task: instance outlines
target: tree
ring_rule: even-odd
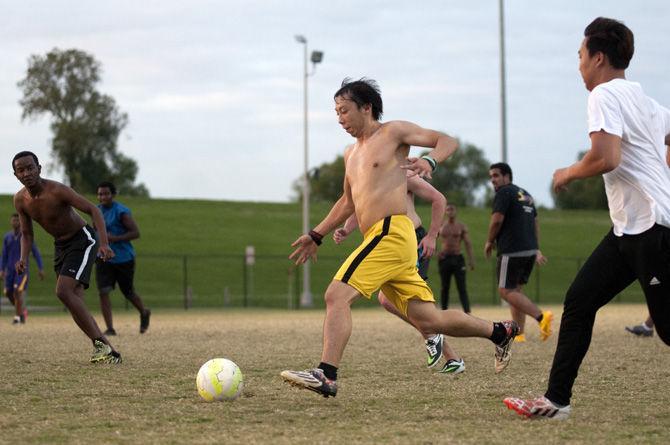
[[[61,51],[56,47],[44,56],[34,55],[30,56],[26,77],[17,84],[24,95],[19,102],[23,109],[22,120],[29,118],[35,119],[45,114],[51,114],[51,130],[53,134],[51,155],[55,165],[62,168],[70,186],[82,193],[95,193],[97,184],[104,180],[111,180],[123,194],[149,196],[145,184],[134,184],[138,170],[137,162],[117,151],[117,139],[129,121],[127,115],[119,110],[113,98],[98,92],[96,86],[100,79],[101,64],[84,51],[73,49]]]
[[[478,191],[487,184],[488,178],[488,169],[490,162],[485,158],[482,150],[471,144],[465,144],[445,162],[441,163],[433,174],[432,185],[446,195],[449,202],[461,206],[476,205],[481,203],[478,199]],[[310,176],[311,198],[316,201],[322,201],[335,202],[341,195],[343,190],[344,172],[344,161],[342,156],[338,155],[332,163],[325,163],[313,170]],[[293,185],[294,195],[300,199],[302,195],[302,178],[298,178]]]
[[[556,194],[552,192],[556,208],[563,209],[608,209],[607,197],[606,196],[604,181],[601,175],[596,176],[572,182],[568,187],[568,190]],[[578,159],[582,159],[586,152],[579,152]]]

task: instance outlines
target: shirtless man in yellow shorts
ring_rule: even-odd
[[[316,368],[303,371],[283,371],[280,376],[293,385],[314,391],[326,397],[337,394],[337,370],[352,329],[351,304],[361,296],[370,298],[372,293],[380,289],[399,311],[423,332],[442,333],[450,336],[490,338],[496,346],[495,361],[496,372],[502,371],[509,364],[511,343],[519,329],[513,321],[495,323],[476,318],[457,310],[440,311],[435,306],[432,292],[417,270],[417,244],[412,221],[407,216],[407,184],[406,171],[410,170],[421,177],[430,177],[435,167],[457,149],[456,141],[445,134],[404,121],[379,122],[383,109],[381,96],[376,82],[365,78],[354,82],[346,79],[334,96],[338,120],[343,129],[356,138],[356,143],[348,147],[345,162],[344,192],[326,217],[310,232],[299,237],[292,245],[296,250],[289,256],[299,265],[316,256],[317,249],[325,235],[339,227],[352,212],[356,215],[364,240],[342,265],[324,294],[326,313],[323,331],[323,347],[321,361]],[[426,157],[408,158],[410,146],[428,147],[432,149]]]

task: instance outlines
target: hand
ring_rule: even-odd
[[[44,271],[43,270],[39,270],[38,273],[40,280],[43,281],[45,277]]]
[[[537,264],[541,266],[547,263],[548,259],[548,258],[543,255],[539,249],[536,254],[536,258],[535,260]]]
[[[106,245],[101,245],[98,252],[98,256],[103,260],[101,261],[106,261],[113,258],[115,255],[113,251],[109,246],[110,245],[104,244]]]
[[[485,243],[484,252],[485,256],[488,260],[491,256],[492,250],[494,249],[495,245],[495,243],[488,241]]]
[[[413,157],[407,159],[407,164],[401,166],[401,168],[407,170],[411,171],[410,177],[416,175],[422,178],[432,179],[432,168],[430,164],[427,160],[420,158]]]
[[[118,237],[114,235],[110,234],[112,233],[107,232],[107,234],[108,242],[110,243],[118,241]]]
[[[553,177],[553,181],[552,188],[555,193],[559,193],[559,192],[567,190],[567,185],[571,182],[571,178],[569,176],[569,168],[564,168],[558,169],[554,172]]]
[[[418,249],[423,252],[420,259],[432,257],[435,251],[436,239],[430,236],[425,236],[419,244]]]
[[[475,264],[472,262],[468,264],[468,267],[470,271],[474,271],[475,267]]]
[[[19,259],[15,264],[15,270],[18,275],[19,273],[19,275],[24,273],[26,269],[26,264],[25,260],[21,259]]]
[[[349,233],[343,228],[339,228],[334,231],[333,235],[333,239],[337,245],[343,242],[348,235]]]
[[[316,253],[318,247],[309,235],[302,235],[295,241],[291,245],[291,247],[296,247],[295,251],[288,258],[294,260],[296,265],[302,264],[311,258],[316,261],[317,257]]]

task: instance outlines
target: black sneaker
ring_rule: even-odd
[[[117,334],[114,328],[108,328],[104,333],[105,336],[116,336]]]
[[[427,364],[428,368],[431,368],[437,364],[441,358],[443,354],[443,334],[437,334],[429,340],[425,340],[425,345],[428,357],[427,358]]]
[[[145,309],[145,310],[140,316],[140,332],[141,334],[146,332],[149,328],[151,312],[150,309]]]
[[[653,336],[653,328],[649,328],[645,325],[644,324],[640,324],[640,325],[631,326],[627,326],[626,325],[625,330],[637,336],[644,337],[649,337]]]
[[[511,358],[510,350],[514,339],[519,331],[519,326],[515,321],[511,320],[501,321],[506,329],[506,336],[503,341],[495,346],[495,374],[502,372],[508,365]]]
[[[337,382],[326,378],[322,370],[317,368],[301,371],[286,370],[281,372],[281,377],[291,385],[317,392],[325,397],[335,397],[337,393]]]

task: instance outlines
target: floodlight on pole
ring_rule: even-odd
[[[308,40],[302,35],[295,35],[295,40],[299,43],[304,45],[304,63],[303,78],[304,100],[303,104],[304,108],[304,163],[302,187],[303,194],[302,205],[303,234],[307,234],[310,229],[309,213],[310,209],[309,203],[310,199],[309,168],[308,147],[309,149],[308,138],[308,77],[314,73],[316,68],[316,64],[321,63],[323,56],[323,52],[319,51],[313,51],[310,58],[308,59]],[[313,299],[311,291],[311,284],[310,263],[309,260],[303,264],[303,289],[300,300],[300,307],[309,307],[313,306]],[[308,73],[308,60],[311,61],[313,65],[312,73]]]

